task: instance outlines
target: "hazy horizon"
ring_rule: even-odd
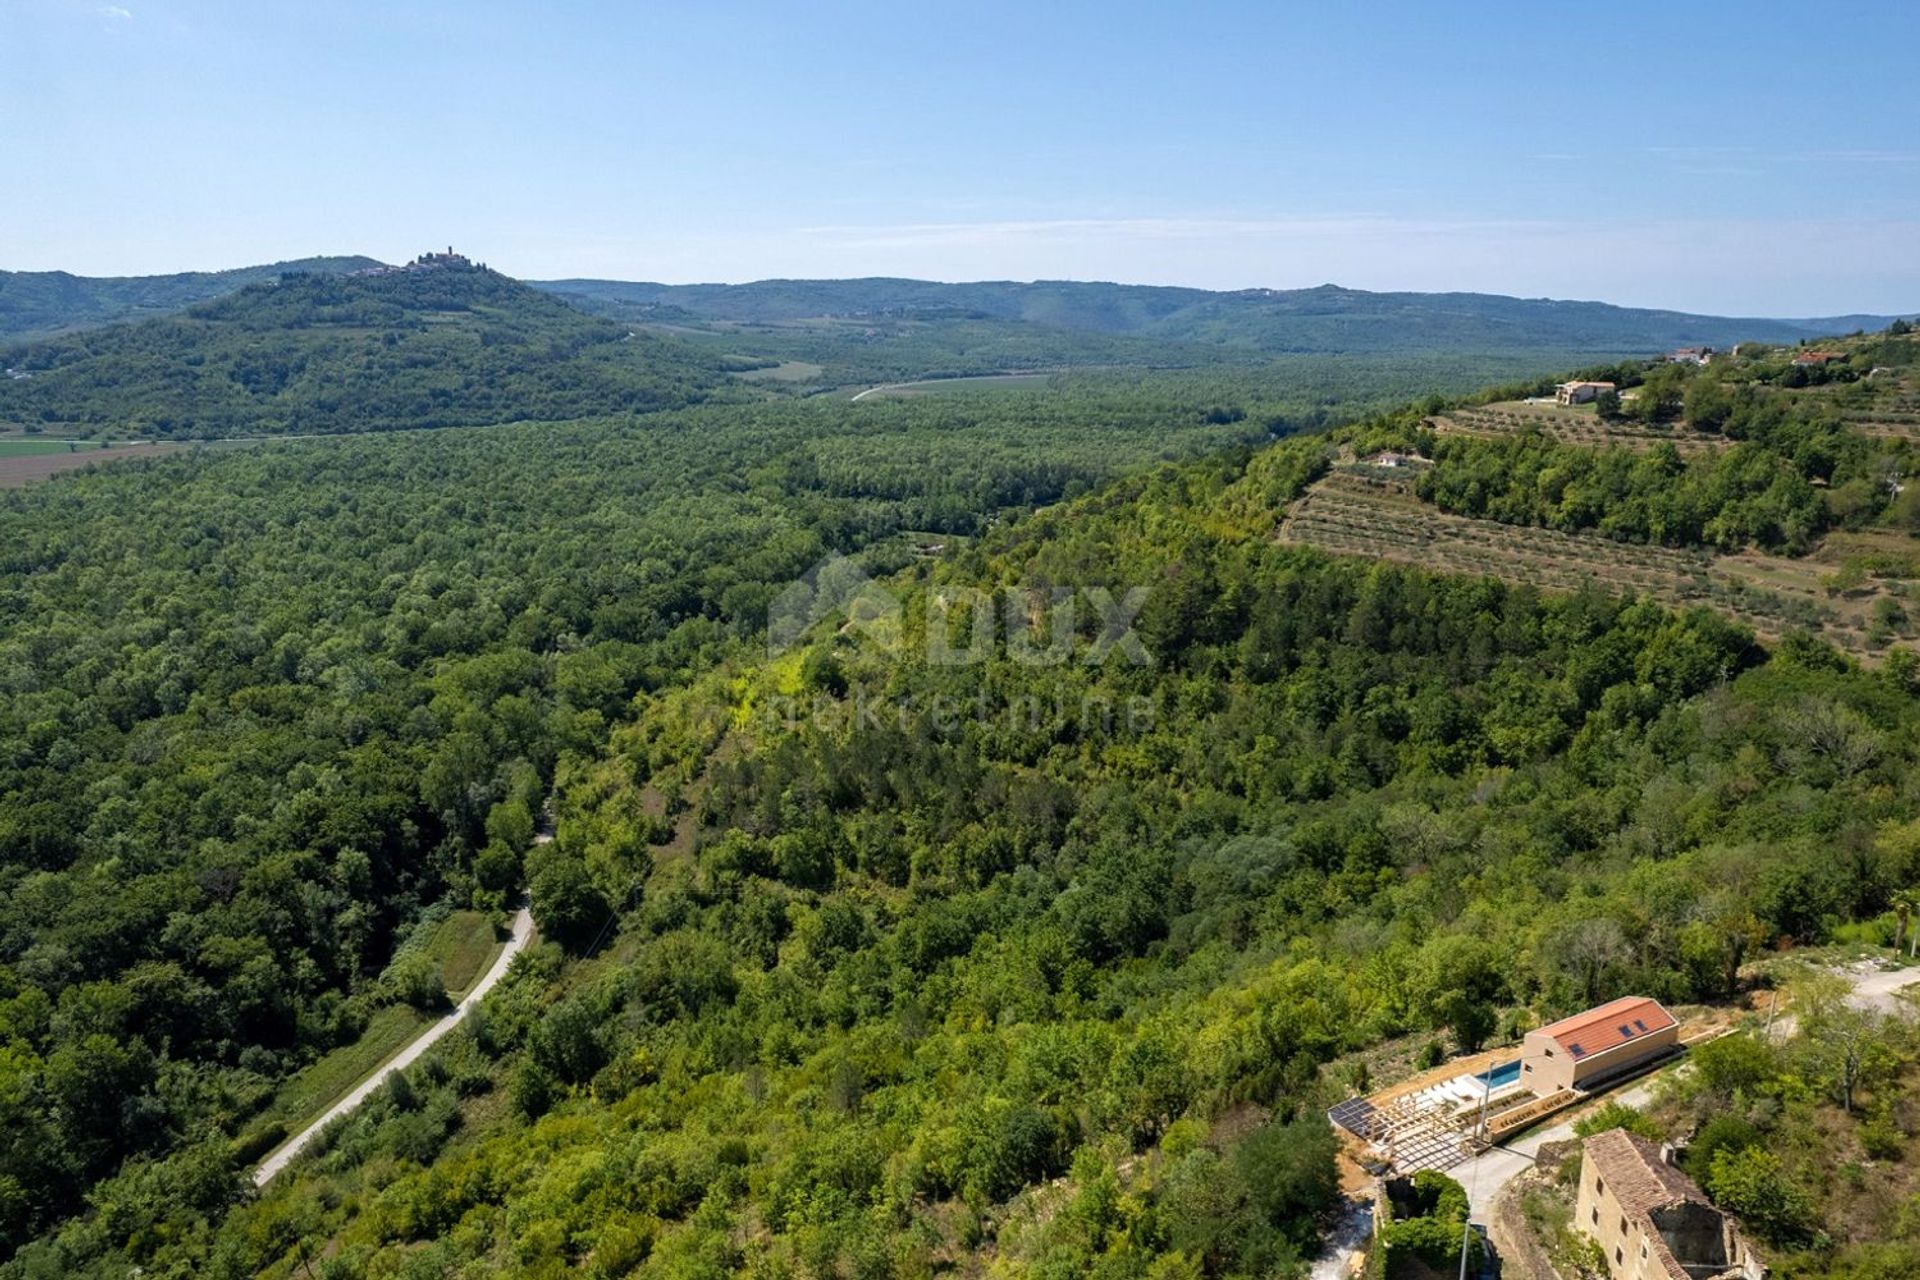
[[[578,280],[672,287],[730,288],[781,282],[829,283],[868,280],[899,280],[938,285],[1026,285],[1057,284],[1186,289],[1225,294],[1250,291],[1301,292],[1327,287],[1366,293],[1438,295],[1453,294],[1507,297],[1527,301],[1601,305],[1636,310],[1661,311],[1736,319],[1800,320],[1864,316],[1897,317],[1920,315],[1920,308],[1873,309],[1853,307],[1821,312],[1743,312],[1646,304],[1610,298],[1518,293],[1476,288],[1416,289],[1389,286],[1366,287],[1335,280],[1295,284],[1200,285],[1176,281],[1147,281],[1089,277],[1032,276],[1028,277],[988,276],[945,278],[932,275],[865,274],[830,276],[767,275],[738,279],[662,279],[658,277],[578,274],[529,275],[508,271],[479,252],[469,253],[464,246],[441,243],[410,253],[384,255],[345,250],[285,254],[257,262],[241,262],[128,273],[90,273],[62,267],[20,268],[0,261],[0,271],[65,273],[84,279],[134,279],[189,274],[206,274],[320,259],[364,257],[399,266],[424,252],[437,252],[450,247],[475,261],[522,281],[543,285]]]

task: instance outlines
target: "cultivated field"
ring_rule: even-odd
[[[174,451],[182,446],[149,442],[126,442],[103,448],[99,441],[66,442],[10,437],[0,439],[0,488],[17,488],[62,472],[87,466],[155,456]]]
[[[1669,443],[1684,454],[1698,453],[1730,443],[1722,436],[1692,431],[1683,425],[1667,428],[1602,420],[1590,405],[1573,407],[1512,401],[1477,407],[1459,408],[1426,422],[1435,433],[1495,437],[1533,431],[1567,444],[1589,447],[1624,446],[1643,450],[1657,443]]]
[[[1871,407],[1849,417],[1850,425],[1871,435],[1895,438],[1920,439],[1920,389],[1916,389],[1910,380],[1903,380],[1876,395]]]
[[[1611,591],[1630,592],[1676,607],[1707,606],[1748,626],[1763,638],[1773,639],[1796,627],[1819,635],[1868,660],[1908,635],[1910,627],[1868,638],[1875,605],[1884,598],[1902,605],[1910,580],[1872,577],[1843,590],[1834,584],[1835,569],[1856,550],[1842,543],[1828,554],[1797,560],[1751,553],[1734,556],[1619,542],[1596,535],[1507,525],[1443,513],[1416,498],[1405,483],[1382,477],[1377,469],[1349,468],[1331,473],[1289,509],[1279,529],[1279,540],[1342,554],[1389,560],[1443,572],[1490,577],[1549,590],[1570,591],[1592,584]]]

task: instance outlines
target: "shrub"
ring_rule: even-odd
[[[432,956],[423,950],[414,950],[397,958],[382,976],[380,983],[380,994],[389,1002],[407,1004],[423,1012],[436,1012],[447,1007],[449,1000],[439,965]]]
[[[1701,1127],[1683,1157],[1683,1165],[1689,1174],[1704,1185],[1717,1155],[1723,1151],[1737,1152],[1759,1144],[1761,1137],[1759,1129],[1746,1119],[1735,1115],[1722,1114],[1714,1117]]]
[[[1738,1094],[1758,1092],[1778,1075],[1777,1055],[1771,1047],[1748,1035],[1729,1035],[1697,1046],[1690,1051],[1691,1078],[1702,1092],[1727,1101]]]
[[[230,1150],[234,1164],[249,1165],[259,1160],[272,1150],[289,1135],[284,1123],[273,1121],[261,1128],[236,1138],[232,1142]]]
[[[542,932],[569,950],[578,952],[590,945],[611,915],[610,907],[595,885],[584,863],[579,859],[562,854],[545,857],[531,876],[530,891],[532,912]]]
[[[1810,1241],[1817,1221],[1815,1207],[1807,1193],[1788,1177],[1778,1156],[1756,1145],[1737,1151],[1722,1150],[1713,1157],[1705,1187],[1716,1203],[1743,1219],[1763,1239],[1778,1246],[1790,1246]]]
[[[1906,1137],[1887,1117],[1878,1116],[1865,1121],[1860,1127],[1859,1138],[1867,1155],[1876,1160],[1897,1161],[1903,1158],[1906,1146]]]
[[[1663,1136],[1658,1126],[1648,1117],[1632,1106],[1616,1101],[1609,1101],[1596,1111],[1576,1122],[1574,1128],[1575,1135],[1584,1138],[1615,1129],[1621,1129],[1650,1140],[1658,1140]]]
[[[1408,1216],[1390,1222],[1379,1235],[1385,1275],[1397,1274],[1395,1254],[1409,1254],[1419,1259],[1429,1269],[1450,1271],[1459,1265],[1469,1211],[1468,1194],[1458,1181],[1437,1170],[1421,1170],[1412,1179],[1413,1199]],[[1470,1261],[1479,1259],[1479,1237],[1470,1237]]]

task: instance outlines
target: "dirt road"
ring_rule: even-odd
[[[522,907],[511,920],[510,936],[493,963],[457,1007],[432,1024],[314,1122],[269,1154],[252,1174],[255,1186],[264,1186],[276,1176],[329,1124],[354,1110],[384,1084],[388,1076],[413,1064],[464,1019],[506,974],[514,957],[528,944],[535,930],[529,909]]]

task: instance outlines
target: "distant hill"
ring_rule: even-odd
[[[485,268],[463,265],[376,275],[292,274],[254,285],[172,316],[81,332],[0,350],[0,420],[193,438],[269,433],[323,433],[567,418],[680,406],[705,397],[723,379],[719,360],[669,338],[636,333]]]
[[[1689,346],[1755,341],[1789,344],[1826,334],[1883,327],[1888,318],[1745,319],[1483,294],[1374,293],[1340,288],[1232,291],[1060,281],[945,283],[900,279],[772,280],[740,285],[671,285],[592,280],[520,283],[448,253],[395,270],[359,256],[164,277],[94,280],[57,273],[0,274],[0,333],[59,331],[1,350],[0,423],[59,424],[77,433],[134,431],[177,438],[425,427],[652,410],[709,398],[802,395],[844,387],[1010,372],[1238,368],[1285,380],[1297,363],[1360,356],[1379,362],[1417,363],[1436,386],[1509,379]]]
[[[64,272],[0,272],[0,341],[32,338],[178,312],[190,306],[290,272],[339,274],[379,266],[376,260],[358,255],[314,258],[218,271],[132,277],[83,277]]]
[[[888,278],[844,280],[770,280],[738,285],[669,285],[591,280],[534,282],[598,313],[632,321],[789,325],[811,319],[983,319],[1020,321],[1043,327],[1219,346],[1269,353],[1571,350],[1636,354],[1682,345],[1728,345],[1740,341],[1793,342],[1822,334],[1884,327],[1893,317],[1854,316],[1814,319],[1727,318],[1581,302],[1463,293],[1376,293],[1327,285],[1309,289],[1217,291],[1184,288],[1056,281],[951,284]]]
[[[1792,342],[1819,335],[1881,329],[1894,317],[1864,314],[1814,318],[1733,318],[1575,302],[1467,293],[1377,293],[1325,285],[1312,289],[1230,291],[1073,281],[951,283],[879,277],[841,280],[772,279],[744,284],[675,285],[590,279],[527,282],[595,314],[626,322],[789,326],[805,321],[980,322],[1011,321],[1084,334],[1230,347],[1250,352],[1581,351],[1632,355],[1678,345],[1728,345],[1737,341]],[[58,272],[0,272],[0,342],[35,338],[169,314],[290,273],[345,274],[381,265],[366,256],[333,256],[216,271],[135,277],[87,277]],[[1098,354],[1095,345],[1063,356]],[[1110,349],[1122,358],[1133,353],[1123,346]]]

